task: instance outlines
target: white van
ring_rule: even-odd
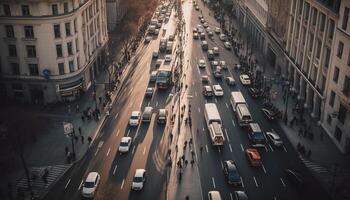
[[[145,107],[142,117],[142,121],[145,122],[150,122],[152,117],[153,112],[153,108],[151,107]]]
[[[212,143],[214,146],[223,145],[225,140],[222,129],[222,123],[221,118],[215,103],[209,103],[205,104],[205,110],[204,112],[207,126],[209,130],[211,141],[212,139]]]
[[[252,122],[253,121],[250,113],[246,104],[238,104],[236,108],[236,114],[238,121],[239,125],[242,126],[248,126],[250,122]]]
[[[235,92],[231,92],[231,95],[230,100],[233,111],[236,112],[236,108],[238,104],[246,104],[246,102],[245,98],[244,98],[242,93],[239,91],[233,91]]]

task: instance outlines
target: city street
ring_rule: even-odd
[[[201,49],[201,39],[194,40],[192,30],[201,23],[198,17],[201,13],[195,10],[192,1],[187,0],[182,3],[185,22],[184,62],[183,71],[185,75],[184,82],[188,87],[184,92],[185,96],[190,96],[186,102],[191,104],[192,127],[191,127],[195,152],[195,163],[198,167],[200,184],[203,199],[207,199],[209,190],[219,190],[223,199],[234,199],[234,191],[239,190],[245,191],[250,200],[284,200],[329,199],[327,194],[317,181],[312,177],[308,170],[300,160],[299,155],[288,140],[277,122],[268,121],[261,112],[262,104],[262,99],[253,99],[248,92],[248,88],[240,83],[239,78],[241,71],[234,70],[233,66],[239,62],[232,50],[226,50],[223,43],[215,32],[212,40],[206,34],[209,50],[215,46],[219,48],[220,56],[216,56],[214,60],[224,60],[229,67],[223,71],[223,77],[221,81],[214,78],[206,52]],[[166,27],[166,32],[163,36],[161,31],[158,36],[153,36],[151,43],[142,43],[127,68],[130,70],[125,82],[112,107],[110,115],[93,141],[85,156],[72,167],[51,190],[45,199],[81,199],[81,191],[82,185],[89,172],[98,172],[102,177],[94,199],[167,199],[167,172],[166,165],[168,157],[168,148],[174,153],[174,142],[183,143],[183,140],[171,140],[169,134],[172,130],[169,119],[166,125],[157,124],[155,113],[149,123],[143,121],[136,127],[129,126],[128,122],[132,111],[143,111],[146,106],[152,106],[154,110],[165,108],[171,113],[172,107],[169,95],[172,91],[170,88],[165,91],[156,90],[151,98],[145,98],[145,90],[155,83],[149,83],[150,74],[155,69],[155,61],[152,57],[153,50],[158,50],[160,38],[167,37],[175,32],[176,26],[176,12],[173,8],[169,22],[163,24],[161,30]],[[263,164],[261,168],[252,168],[245,154],[245,149],[251,146],[247,130],[239,126],[230,103],[230,91],[241,91],[246,99],[254,121],[258,123],[264,132],[274,130],[280,135],[284,145],[278,149],[269,140],[265,147],[259,149]],[[223,123],[223,129],[225,140],[223,147],[212,146],[203,113],[205,103],[216,103]],[[242,187],[236,188],[228,184],[223,173],[223,164],[224,160],[234,160],[242,180]],[[211,85],[220,84],[224,93],[224,97],[204,97],[202,93],[203,87],[201,75],[209,75]],[[288,167],[301,173],[307,182],[307,187],[302,192],[297,190],[285,177],[284,172]],[[147,171],[147,180],[142,191],[131,191],[131,184],[136,170],[142,168]],[[198,1],[199,9],[212,31],[221,25],[214,19],[213,14],[202,1]],[[129,152],[124,154],[117,152],[122,136],[132,137],[132,144]],[[236,80],[236,87],[229,86],[224,79],[229,76]],[[206,60],[206,68],[198,68],[198,59]],[[171,66],[175,59],[176,49],[172,53]],[[179,185],[186,184],[183,180],[175,183]],[[175,38],[175,46],[180,42]],[[160,54],[160,58],[164,58],[165,54]],[[186,135],[190,133],[182,129]],[[185,194],[191,198],[191,194]]]

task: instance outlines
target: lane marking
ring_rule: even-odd
[[[233,196],[231,192],[230,193],[230,199],[233,200]]]
[[[256,179],[254,175],[253,177],[256,187],[258,187],[258,184]]]
[[[119,134],[120,132],[119,128],[116,133],[116,138]]]
[[[71,179],[69,179],[65,186],[65,190],[67,188],[71,181]]]
[[[216,96],[214,99],[217,104],[218,102]]]
[[[199,107],[198,106],[198,111],[200,114],[200,110],[201,111]]]
[[[283,144],[283,148],[286,153],[287,151],[287,150],[285,146]]]
[[[197,92],[195,90],[195,95],[197,98]]]
[[[80,190],[83,184],[84,180],[82,180],[78,188],[78,190]]]
[[[224,166],[222,161],[220,162],[222,169],[224,169]]]
[[[230,142],[230,140],[228,136],[226,128],[224,130],[226,135],[227,141]]]
[[[214,177],[212,177],[212,183],[214,188],[216,188]]]
[[[232,153],[232,148],[230,143],[229,145],[229,148]]]
[[[113,118],[116,119],[118,117],[119,113],[116,113],[115,117]]]
[[[235,123],[233,119],[231,120],[234,127],[235,127]]]
[[[145,155],[146,149],[146,147],[144,147],[143,151],[143,155]]]
[[[244,152],[244,149],[242,144],[240,144],[242,152]]]
[[[107,157],[109,154],[111,149],[109,148],[106,155]]]
[[[158,100],[156,103],[156,108],[158,105]]]
[[[206,146],[205,145],[207,153],[209,152],[208,149],[207,143]]]
[[[128,129],[127,136],[128,137],[130,133],[130,129]]]
[[[203,127],[202,129],[204,133],[205,129],[205,128]]]
[[[269,146],[272,152],[274,152],[274,150],[270,144],[269,145]]]
[[[242,176],[239,178],[241,179],[242,187],[243,189],[245,187],[244,184]]]
[[[283,187],[287,187],[286,186],[282,178],[280,178],[281,184],[282,182]]]
[[[228,109],[229,107],[227,103],[226,102],[225,104]]]
[[[220,147],[219,145],[218,148],[219,154],[221,152]]]
[[[117,166],[116,164],[113,171],[113,175],[115,175],[117,167]]]
[[[267,173],[265,168],[263,164],[262,163],[262,168],[265,174]]]
[[[125,180],[124,178],[121,185],[121,189],[123,189],[124,184]]]

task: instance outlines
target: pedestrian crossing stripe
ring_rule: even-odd
[[[301,156],[300,157],[301,161],[305,164],[306,167],[317,173],[329,173],[330,171],[326,168],[318,164],[316,164],[308,160],[307,160]]]

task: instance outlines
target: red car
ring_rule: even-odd
[[[251,165],[251,166],[255,167],[259,167],[262,166],[261,157],[257,149],[253,148],[249,148],[245,150],[245,152],[249,161]]]

